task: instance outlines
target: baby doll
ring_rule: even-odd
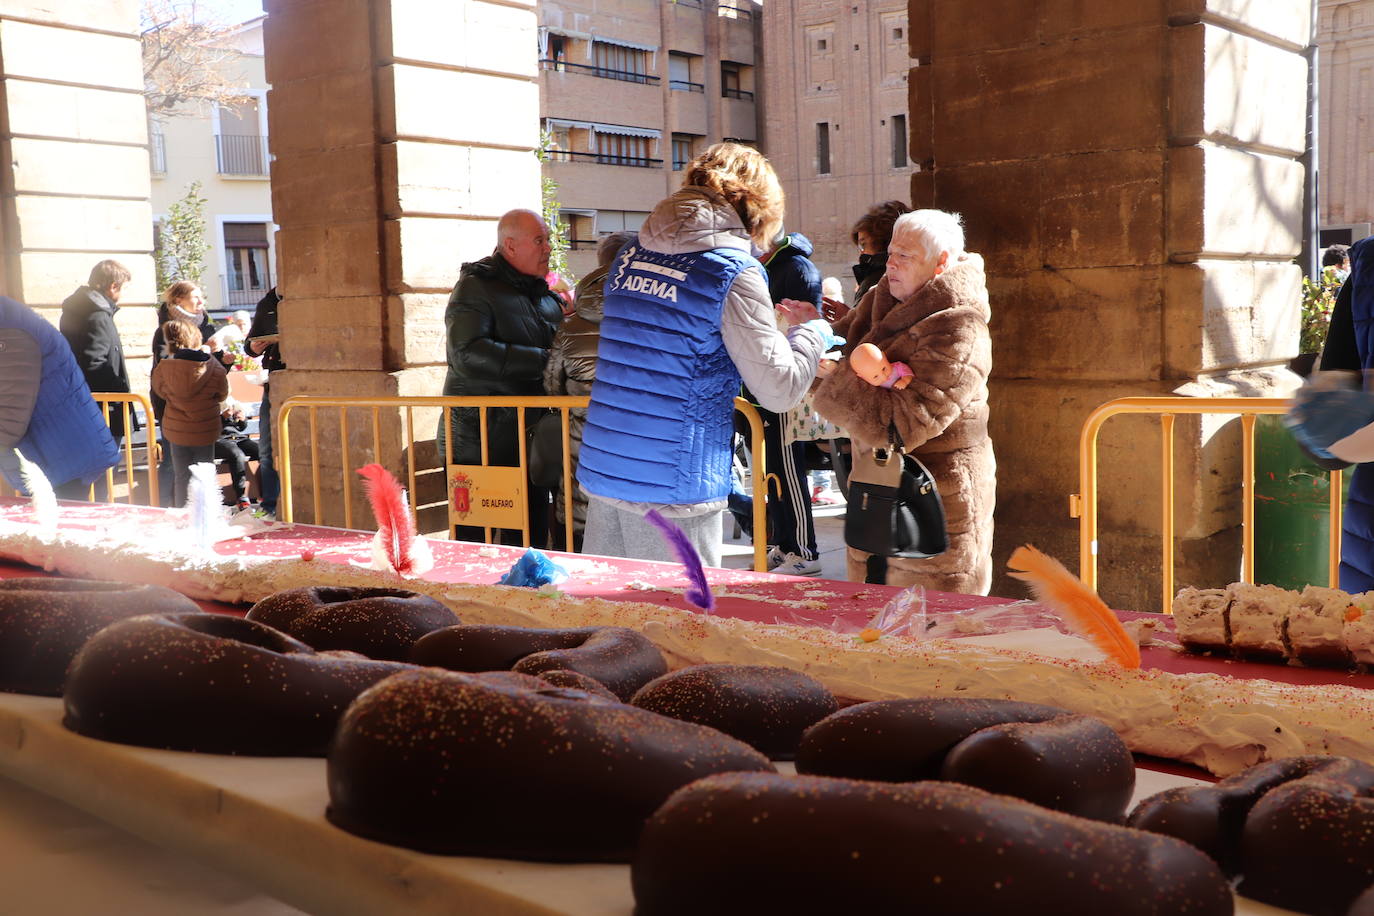
[[[908,386],[913,375],[912,370],[903,362],[889,362],[877,345],[865,343],[857,346],[849,357],[851,369],[860,377],[874,386],[900,390]]]

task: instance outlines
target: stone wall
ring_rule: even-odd
[[[376,397],[440,394],[444,371],[443,309],[462,262],[484,256],[495,247],[495,222],[508,208],[539,206],[538,129],[534,4],[504,1],[439,4],[416,0],[269,0],[265,35],[273,164],[273,199],[280,273],[282,354],[290,369],[272,376],[273,401],[278,405],[293,394]],[[337,525],[343,518],[343,469],[378,459],[400,475],[407,459],[402,412],[392,409],[381,414],[383,452],[372,456],[370,416],[351,417],[347,460],[339,446],[339,425],[333,414],[320,414],[322,516],[316,520]],[[292,432],[292,463],[298,482],[309,467],[308,436]],[[417,411],[417,437],[432,439],[437,414]],[[354,519],[370,519],[358,487],[354,487]],[[441,511],[436,508],[426,529],[444,528]],[[312,510],[297,503],[297,519],[312,521]],[[432,443],[419,460],[433,463]]]
[[[923,169],[912,178],[912,203],[963,212],[970,247],[987,258],[994,341],[992,433],[1000,462],[995,566],[1018,545],[1029,541],[1077,566],[1078,526],[1068,513],[1068,495],[1077,491],[1077,434],[1089,411],[1110,398],[1131,395],[1279,395],[1295,380],[1282,366],[1295,351],[1302,201],[1308,0],[1112,0],[1093,4],[1016,0],[983,3],[972,28],[966,5],[949,0],[912,0],[911,114],[913,157]],[[1159,607],[1159,439],[1155,420],[1113,420],[1104,432],[1100,556],[1102,593],[1115,607]],[[1235,501],[1217,498],[1240,480],[1233,421],[1179,422],[1177,437],[1179,585],[1232,581],[1238,574]],[[1022,594],[1020,585],[1001,577],[993,593]]]
[[[33,306],[56,324],[62,300],[85,281],[94,263],[113,256],[133,271],[117,318],[136,391],[146,392],[150,342],[155,325],[148,143],[138,31],[138,4],[133,0],[115,0],[99,4],[0,0],[0,237],[5,255],[0,268],[0,292]]]

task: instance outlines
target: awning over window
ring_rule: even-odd
[[[578,129],[589,130],[595,133],[601,133],[658,139],[661,135],[661,130],[621,125],[608,124],[552,118],[545,118],[546,129]]]
[[[641,128],[618,125],[595,124],[591,127],[595,132],[609,134],[657,139],[662,135],[660,130]]]
[[[224,243],[226,247],[268,247],[267,232],[267,227],[265,223],[231,223],[227,222],[223,224]]]
[[[612,38],[599,35],[592,35],[592,40],[596,42],[614,45],[630,49],[648,52],[655,52],[659,49],[657,45],[650,45],[632,42],[616,38]]]

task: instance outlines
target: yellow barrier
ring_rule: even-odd
[[[1286,413],[1290,404],[1285,398],[1241,398],[1129,397],[1103,403],[1090,414],[1081,429],[1079,448],[1080,493],[1070,495],[1070,516],[1080,520],[1080,576],[1090,588],[1097,588],[1098,493],[1097,488],[1097,438],[1104,421],[1118,415],[1159,415],[1161,423],[1162,495],[1161,549],[1163,566],[1162,583],[1163,613],[1170,613],[1175,590],[1173,549],[1174,533],[1173,428],[1176,415],[1229,414],[1240,416],[1242,433],[1242,581],[1251,582],[1254,576],[1255,426],[1257,415]],[[1342,494],[1341,471],[1330,472],[1329,583],[1334,588],[1338,582],[1341,536]]]
[[[134,393],[111,393],[101,392],[92,394],[94,399],[100,407],[108,428],[110,416],[105,408],[119,403],[125,434],[121,441],[123,473],[128,493],[127,503],[133,503],[135,467],[133,457],[134,444],[131,440],[133,405],[142,405],[146,419],[147,443],[148,505],[159,505],[159,496],[157,471],[158,449],[155,421],[150,403],[143,395]],[[115,502],[114,495],[115,467],[106,468],[106,502]],[[94,483],[87,492],[88,501],[95,501]],[[3,487],[4,492],[10,492],[10,488]]]
[[[283,521],[293,520],[292,474],[289,445],[291,413],[301,409],[308,411],[314,519],[322,518],[318,409],[337,408],[342,456],[344,527],[353,527],[352,498],[354,464],[348,448],[347,409],[371,409],[372,456],[381,455],[381,410],[403,408],[405,419],[408,491],[412,494],[412,514],[419,517],[413,496],[416,482],[414,409],[435,408],[443,409],[443,429],[452,429],[452,410],[460,408],[516,408],[520,469],[527,469],[527,428],[524,408],[548,408],[560,410],[561,422],[566,546],[573,548],[572,472],[570,442],[570,410],[588,407],[588,397],[558,396],[530,397],[401,397],[345,398],[317,396],[295,396],[274,407],[273,421],[277,424],[273,445],[273,459],[282,484],[277,513]],[[744,415],[749,424],[753,462],[753,518],[755,532],[766,532],[766,478],[762,421],[755,407],[740,397],[735,399],[735,409]],[[754,569],[767,571],[766,537],[760,536],[754,538]],[[479,412],[479,432],[483,464],[487,463],[489,451],[486,409]],[[452,437],[445,436],[444,469],[452,465]],[[523,543],[529,545],[528,520],[520,526]],[[486,540],[490,541],[492,528],[484,528]],[[447,479],[445,485],[446,501],[451,501]]]

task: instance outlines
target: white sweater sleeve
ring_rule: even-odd
[[[749,268],[737,275],[727,294],[721,317],[723,342],[745,385],[764,409],[774,412],[784,412],[797,405],[806,393],[815,377],[818,364],[823,353],[821,337],[809,328],[793,327],[785,335],[777,329],[775,313],[764,278],[758,269]]]

